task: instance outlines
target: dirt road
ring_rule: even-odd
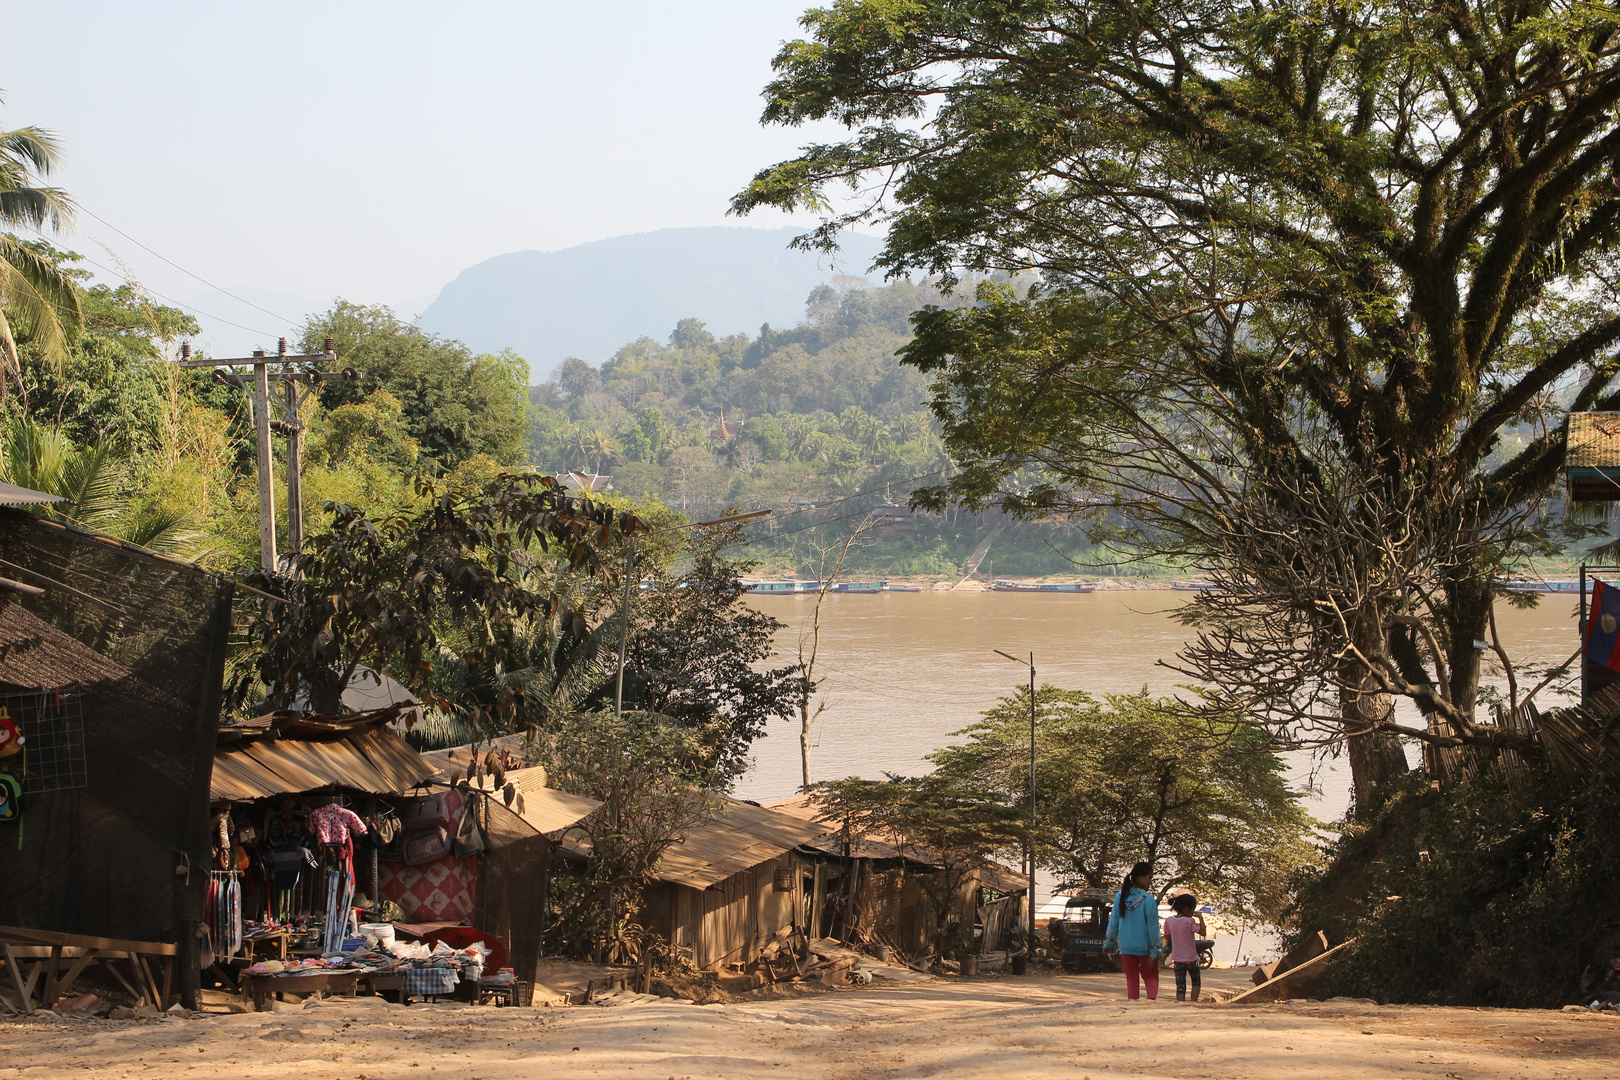
[[[1404,1077],[1620,1079],[1620,1018],[1557,1012],[1391,1007],[1343,1001],[1245,1007],[1123,1003],[1115,975],[930,982],[730,1005],[646,1004],[612,1008],[500,1009],[445,1005],[398,1008],[369,998],[254,1014],[140,1021],[0,1020],[0,1080],[137,1080],[216,1076],[258,1080],[439,1080],[622,1077],[758,1080],[763,1077],[900,1080],[915,1077],[986,1078],[1275,1078],[1281,1080]],[[1211,983],[1236,985],[1238,973],[1211,973]]]

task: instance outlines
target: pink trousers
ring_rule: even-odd
[[[1159,979],[1159,964],[1156,958],[1129,954],[1121,954],[1121,960],[1126,979],[1128,1000],[1137,1000],[1140,996],[1138,980],[1144,985],[1148,999],[1153,1000],[1157,998]]]

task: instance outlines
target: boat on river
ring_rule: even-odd
[[[1562,594],[1574,595],[1580,593],[1580,581],[1574,580],[1509,579],[1504,583],[1510,591],[1525,593]]]
[[[741,584],[746,592],[751,593],[779,595],[790,595],[814,592],[820,588],[820,582],[813,580],[782,580],[776,581],[744,580]]]
[[[1212,582],[1197,580],[1177,580],[1171,582],[1171,588],[1176,591],[1207,591],[1216,588]]]
[[[886,592],[891,589],[888,580],[878,580],[876,581],[862,581],[840,582],[834,585],[830,591],[853,594],[868,594]]]
[[[1095,584],[1083,582],[1067,583],[1047,583],[1025,582],[1002,579],[993,580],[990,591],[1007,592],[1070,593],[1089,593],[1095,590]]]

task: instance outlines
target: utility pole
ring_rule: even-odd
[[[261,566],[269,574],[279,573],[273,488],[272,431],[288,438],[287,475],[288,558],[300,554],[303,538],[301,495],[301,407],[321,382],[337,379],[352,381],[360,377],[354,368],[322,372],[316,364],[336,361],[333,338],[326,337],[322,354],[289,355],[286,337],[279,339],[277,355],[270,357],[261,348],[246,358],[218,359],[192,359],[189,343],[182,345],[181,367],[214,367],[213,381],[249,388],[255,427],[259,489]],[[223,369],[251,364],[252,376]],[[283,419],[273,422],[270,415],[272,403],[282,411]],[[269,370],[273,365],[280,369],[273,373]]]
[[[1036,672],[1032,651],[1028,657],[1030,712],[1029,768],[1029,800],[1030,816],[1026,839],[1026,864],[1028,872],[1028,900],[1027,921],[1028,941],[1027,950],[1030,957],[1034,957],[1036,927],[1035,908],[1035,873],[1036,869],[1034,843],[1037,812],[1036,782],[1037,776],[1036,739],[1037,725]],[[1021,664],[1026,662],[996,648],[996,654]]]

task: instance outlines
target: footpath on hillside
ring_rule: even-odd
[[[773,1076],[861,1080],[921,1077],[1098,1080],[1109,1078],[1259,1078],[1281,1080],[1405,1077],[1505,1080],[1534,1077],[1620,1078],[1620,1016],[1544,1011],[1392,1006],[1342,999],[1256,1005],[1176,1005],[1170,979],[1160,985],[1170,992],[1155,1003],[1124,1003],[1118,975],[984,978],[870,986],[785,1000],[702,1006],[664,1000],[612,1007],[502,1008],[437,1005],[391,1006],[376,998],[332,999],[307,1006],[287,1003],[270,1012],[126,1021],[35,1018],[0,1021],[0,1080],[16,1077],[86,1080],[228,1076],[245,1080],[384,1080],[627,1077],[753,1080]],[[1230,991],[1246,985],[1245,972],[1210,971],[1205,986]]]

